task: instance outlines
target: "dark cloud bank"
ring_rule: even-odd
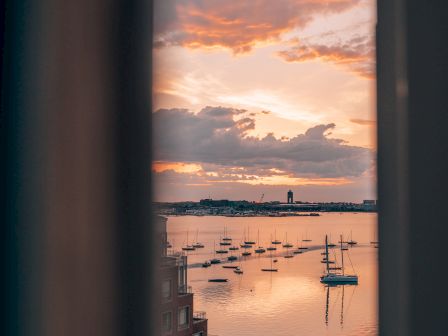
[[[280,170],[294,177],[318,177],[323,178],[358,177],[372,167],[373,163],[372,151],[366,148],[349,145],[342,140],[329,137],[331,130],[335,128],[335,124],[318,125],[309,129],[305,133],[286,140],[276,139],[272,133],[262,138],[248,136],[247,132],[255,128],[255,120],[244,110],[220,107],[206,107],[196,114],[184,109],[160,109],[153,114],[154,125],[155,161],[202,163],[205,170],[224,172],[240,167],[239,174],[272,175],[277,174],[270,169]]]

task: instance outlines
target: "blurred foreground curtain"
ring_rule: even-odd
[[[151,226],[150,142],[152,1],[121,0],[31,1],[16,0],[4,3],[2,66],[2,112],[0,121],[2,146],[2,204],[3,252],[6,275],[2,280],[2,302],[6,307],[2,335],[38,335],[55,336],[148,335],[155,331],[151,313],[153,287],[152,260],[153,238]]]
[[[448,234],[448,83],[448,2],[439,0],[378,0],[377,52],[378,124],[378,189],[379,211],[380,329],[380,336],[437,335],[448,335],[447,312],[448,294],[444,287],[448,274],[446,266],[446,254]]]

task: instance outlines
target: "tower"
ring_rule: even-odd
[[[293,202],[293,193],[290,189],[287,193],[287,202],[288,204],[292,204]]]

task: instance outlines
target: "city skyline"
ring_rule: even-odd
[[[155,142],[153,171],[156,184],[155,197],[157,201],[196,201],[203,198],[258,200],[263,193],[266,201],[283,200],[285,190],[294,189],[297,201],[357,201],[376,198],[374,75],[374,2],[361,0],[303,1],[284,0],[276,2],[198,1],[156,1],[154,52],[154,130]]]

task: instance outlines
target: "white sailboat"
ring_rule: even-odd
[[[342,263],[341,267],[340,272],[334,268],[330,268],[330,264],[328,248],[328,237],[326,234],[325,241],[325,255],[324,259],[326,266],[326,273],[320,277],[320,282],[327,284],[339,284],[354,283],[358,283],[358,277],[356,274],[350,275],[345,274],[344,259],[344,251],[342,248],[342,234],[340,242],[341,250],[341,257]]]
[[[195,249],[195,247],[193,246],[188,244],[188,235],[189,233],[187,229],[187,245],[183,247],[182,246],[182,250],[187,251],[194,251]]]
[[[192,246],[195,248],[204,248],[204,244],[200,243],[198,240],[198,231],[197,229],[196,236],[196,241]]]

